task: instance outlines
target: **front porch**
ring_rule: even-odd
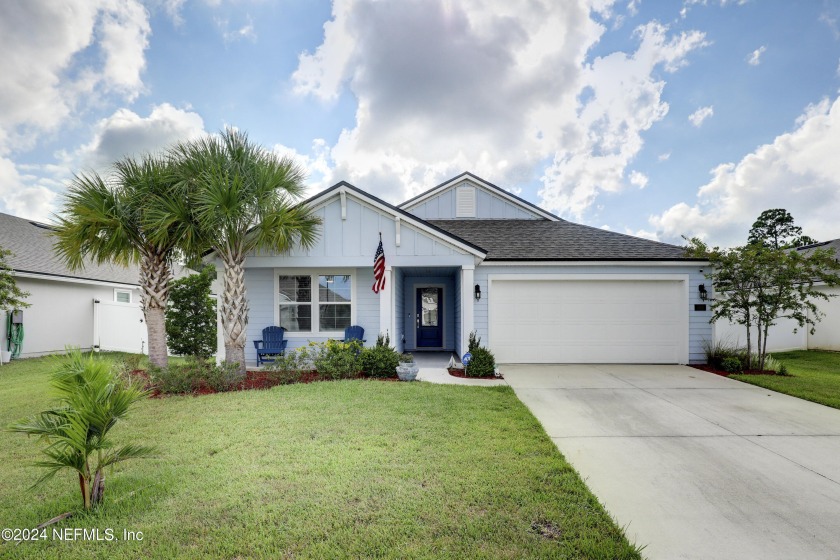
[[[454,352],[459,357],[465,350],[467,337],[472,328],[472,270],[460,266],[428,267],[396,266],[392,268],[394,312],[392,341],[400,351],[416,353],[419,357],[424,352],[434,352],[448,355]]]

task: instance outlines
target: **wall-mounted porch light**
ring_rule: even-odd
[[[474,289],[474,296],[476,301],[480,300],[481,298],[481,289],[479,284],[475,284]]]
[[[699,296],[702,301],[706,301],[708,298],[708,293],[704,284],[700,284],[698,287],[699,291]]]

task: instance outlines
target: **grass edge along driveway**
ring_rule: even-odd
[[[94,513],[65,521],[61,527],[112,529],[119,537],[124,530],[143,532],[143,541],[47,541],[0,545],[0,557],[23,558],[389,558],[640,558],[637,552],[509,387],[484,388],[370,381],[340,381],[198,397],[173,397],[143,401],[126,423],[112,431],[116,443],[133,440],[158,446],[159,456],[119,466],[109,477],[104,506]],[[39,457],[40,446],[20,435],[0,431],[0,526],[27,528],[79,506],[77,482],[69,471],[33,490],[26,490],[41,473],[30,464]],[[0,368],[0,426],[39,411],[49,403],[48,360],[19,361]]]
[[[773,357],[787,366],[790,376],[757,375],[731,375],[734,379],[835,408],[840,409],[840,352],[812,350],[793,351],[772,353]]]

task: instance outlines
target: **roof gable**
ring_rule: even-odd
[[[469,254],[482,259],[486,256],[486,251],[481,247],[392,205],[348,183],[343,181],[301,203],[307,205],[315,214],[321,214],[323,210],[336,206],[335,201],[340,200],[340,206],[336,212],[330,211],[322,216],[322,220],[344,220],[352,209],[353,200],[391,218],[401,225],[406,225],[405,234],[406,240],[416,232],[417,236],[428,239],[436,244],[450,247],[458,252]]]
[[[407,210],[424,219],[523,219],[556,221],[561,218],[507,191],[468,172],[465,172],[399,205],[400,209]],[[470,189],[474,189],[473,213],[470,213]]]

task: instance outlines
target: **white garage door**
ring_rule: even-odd
[[[687,363],[688,316],[685,285],[683,281],[663,280],[505,280],[491,279],[489,298],[489,344],[499,363]]]

